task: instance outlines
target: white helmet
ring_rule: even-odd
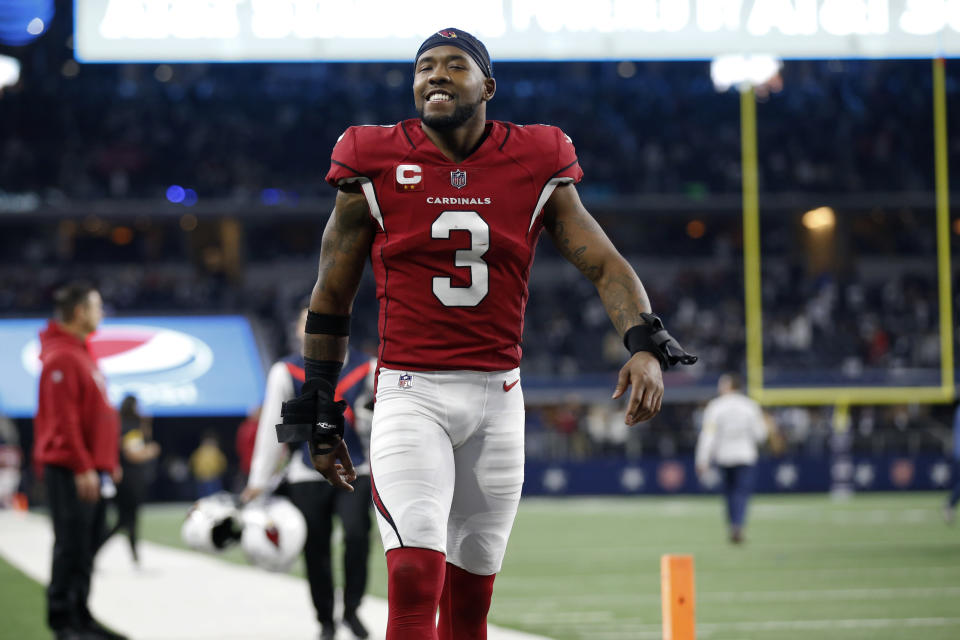
[[[240,538],[240,519],[235,497],[225,491],[200,499],[192,505],[181,528],[181,538],[192,549],[209,552],[219,552],[236,543]]]
[[[272,571],[285,572],[290,569],[302,550],[307,537],[307,527],[305,519],[297,507],[284,497],[270,496],[264,499],[256,499],[245,506],[240,513],[242,525],[241,545],[249,562],[259,567]]]

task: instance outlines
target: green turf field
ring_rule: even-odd
[[[502,574],[497,580],[491,622],[560,639],[660,639],[659,560],[662,553],[692,553],[696,566],[698,638],[724,640],[775,639],[877,640],[902,639],[944,640],[960,638],[960,526],[946,527],[939,512],[943,494],[873,494],[837,503],[824,496],[761,496],[753,501],[746,545],[732,548],[725,540],[719,498],[645,498],[526,500],[522,503]],[[186,506],[154,506],[145,511],[142,529],[145,539],[181,547],[178,531]],[[15,598],[32,602],[43,594],[39,587],[0,562],[0,616],[19,606]],[[370,593],[385,596],[384,562],[378,542],[372,552]],[[232,550],[225,558],[242,562],[239,552]]]
[[[960,639],[960,528],[946,527],[940,517],[941,494],[866,494],[838,503],[824,496],[759,496],[751,506],[747,545],[735,548],[726,543],[719,498],[622,498],[525,500],[521,506],[502,574],[498,577],[491,617],[494,623],[562,639],[660,638],[659,559],[663,553],[693,553],[696,567],[698,637],[722,640],[835,638],[846,640],[923,638],[927,640]],[[166,510],[154,510],[143,524],[151,540],[179,545],[177,530],[181,508],[172,515]],[[384,565],[378,544],[371,556],[371,593],[385,597]]]
[[[45,623],[44,587],[32,580],[0,557],[0,638],[23,640],[47,639],[51,637]]]
[[[851,501],[836,503],[823,496],[760,497],[753,502],[746,546],[733,548],[726,542],[719,499],[625,499],[566,501],[530,501],[523,504],[495,595],[494,621],[557,638],[660,638],[659,559],[662,553],[690,553],[695,557],[698,637],[722,639],[844,639],[960,638],[960,530],[947,528],[939,517],[940,495],[859,495]]]

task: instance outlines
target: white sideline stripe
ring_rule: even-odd
[[[142,569],[133,568],[125,541],[118,537],[107,543],[98,555],[91,593],[91,609],[104,623],[139,640],[262,640],[267,637],[288,640],[315,640],[319,632],[305,579],[284,574],[276,574],[218,559],[213,556],[176,549],[148,542],[140,542]],[[53,536],[49,519],[36,514],[0,510],[0,556],[41,584],[48,584]],[[375,640],[383,640],[387,616],[386,601],[367,595],[359,612]],[[547,640],[541,637],[491,626],[487,629],[489,640]],[[340,630],[337,638],[345,640],[353,635]]]

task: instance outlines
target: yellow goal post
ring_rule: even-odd
[[[933,59],[933,105],[934,117],[936,216],[939,329],[941,357],[941,384],[937,386],[768,387],[764,386],[761,281],[761,266],[756,101],[752,87],[741,91],[741,131],[746,349],[748,390],[751,396],[763,405],[790,405],[797,406],[830,405],[834,406],[951,402],[955,395],[949,223],[949,197],[945,76],[944,58]]]

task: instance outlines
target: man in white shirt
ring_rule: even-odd
[[[767,439],[768,431],[763,412],[758,404],[741,392],[742,380],[737,374],[728,373],[721,376],[718,382],[719,396],[709,402],[704,411],[702,428],[698,439],[696,451],[696,467],[698,475],[702,477],[712,462],[720,468],[723,482],[730,541],[735,544],[741,543],[748,502],[753,486],[753,471],[758,455],[758,445]]]
[[[244,501],[252,500],[268,489],[277,474],[282,474],[284,482],[278,491],[290,499],[303,514],[307,524],[307,538],[304,548],[307,576],[321,631],[320,640],[332,640],[337,632],[334,620],[334,593],[330,547],[334,514],[340,519],[344,533],[344,559],[343,622],[358,639],[368,638],[368,633],[356,613],[366,588],[370,529],[371,485],[369,466],[366,458],[369,446],[374,380],[376,360],[351,347],[348,352],[335,392],[335,400],[345,400],[348,406],[345,416],[347,426],[343,438],[348,442],[358,476],[352,492],[337,491],[312,467],[306,442],[294,451],[277,441],[275,425],[281,421],[281,404],[300,393],[305,375],[303,357],[298,350],[275,363],[268,375],[247,486],[242,495]],[[297,339],[303,335],[307,312],[303,309],[294,332]]]

